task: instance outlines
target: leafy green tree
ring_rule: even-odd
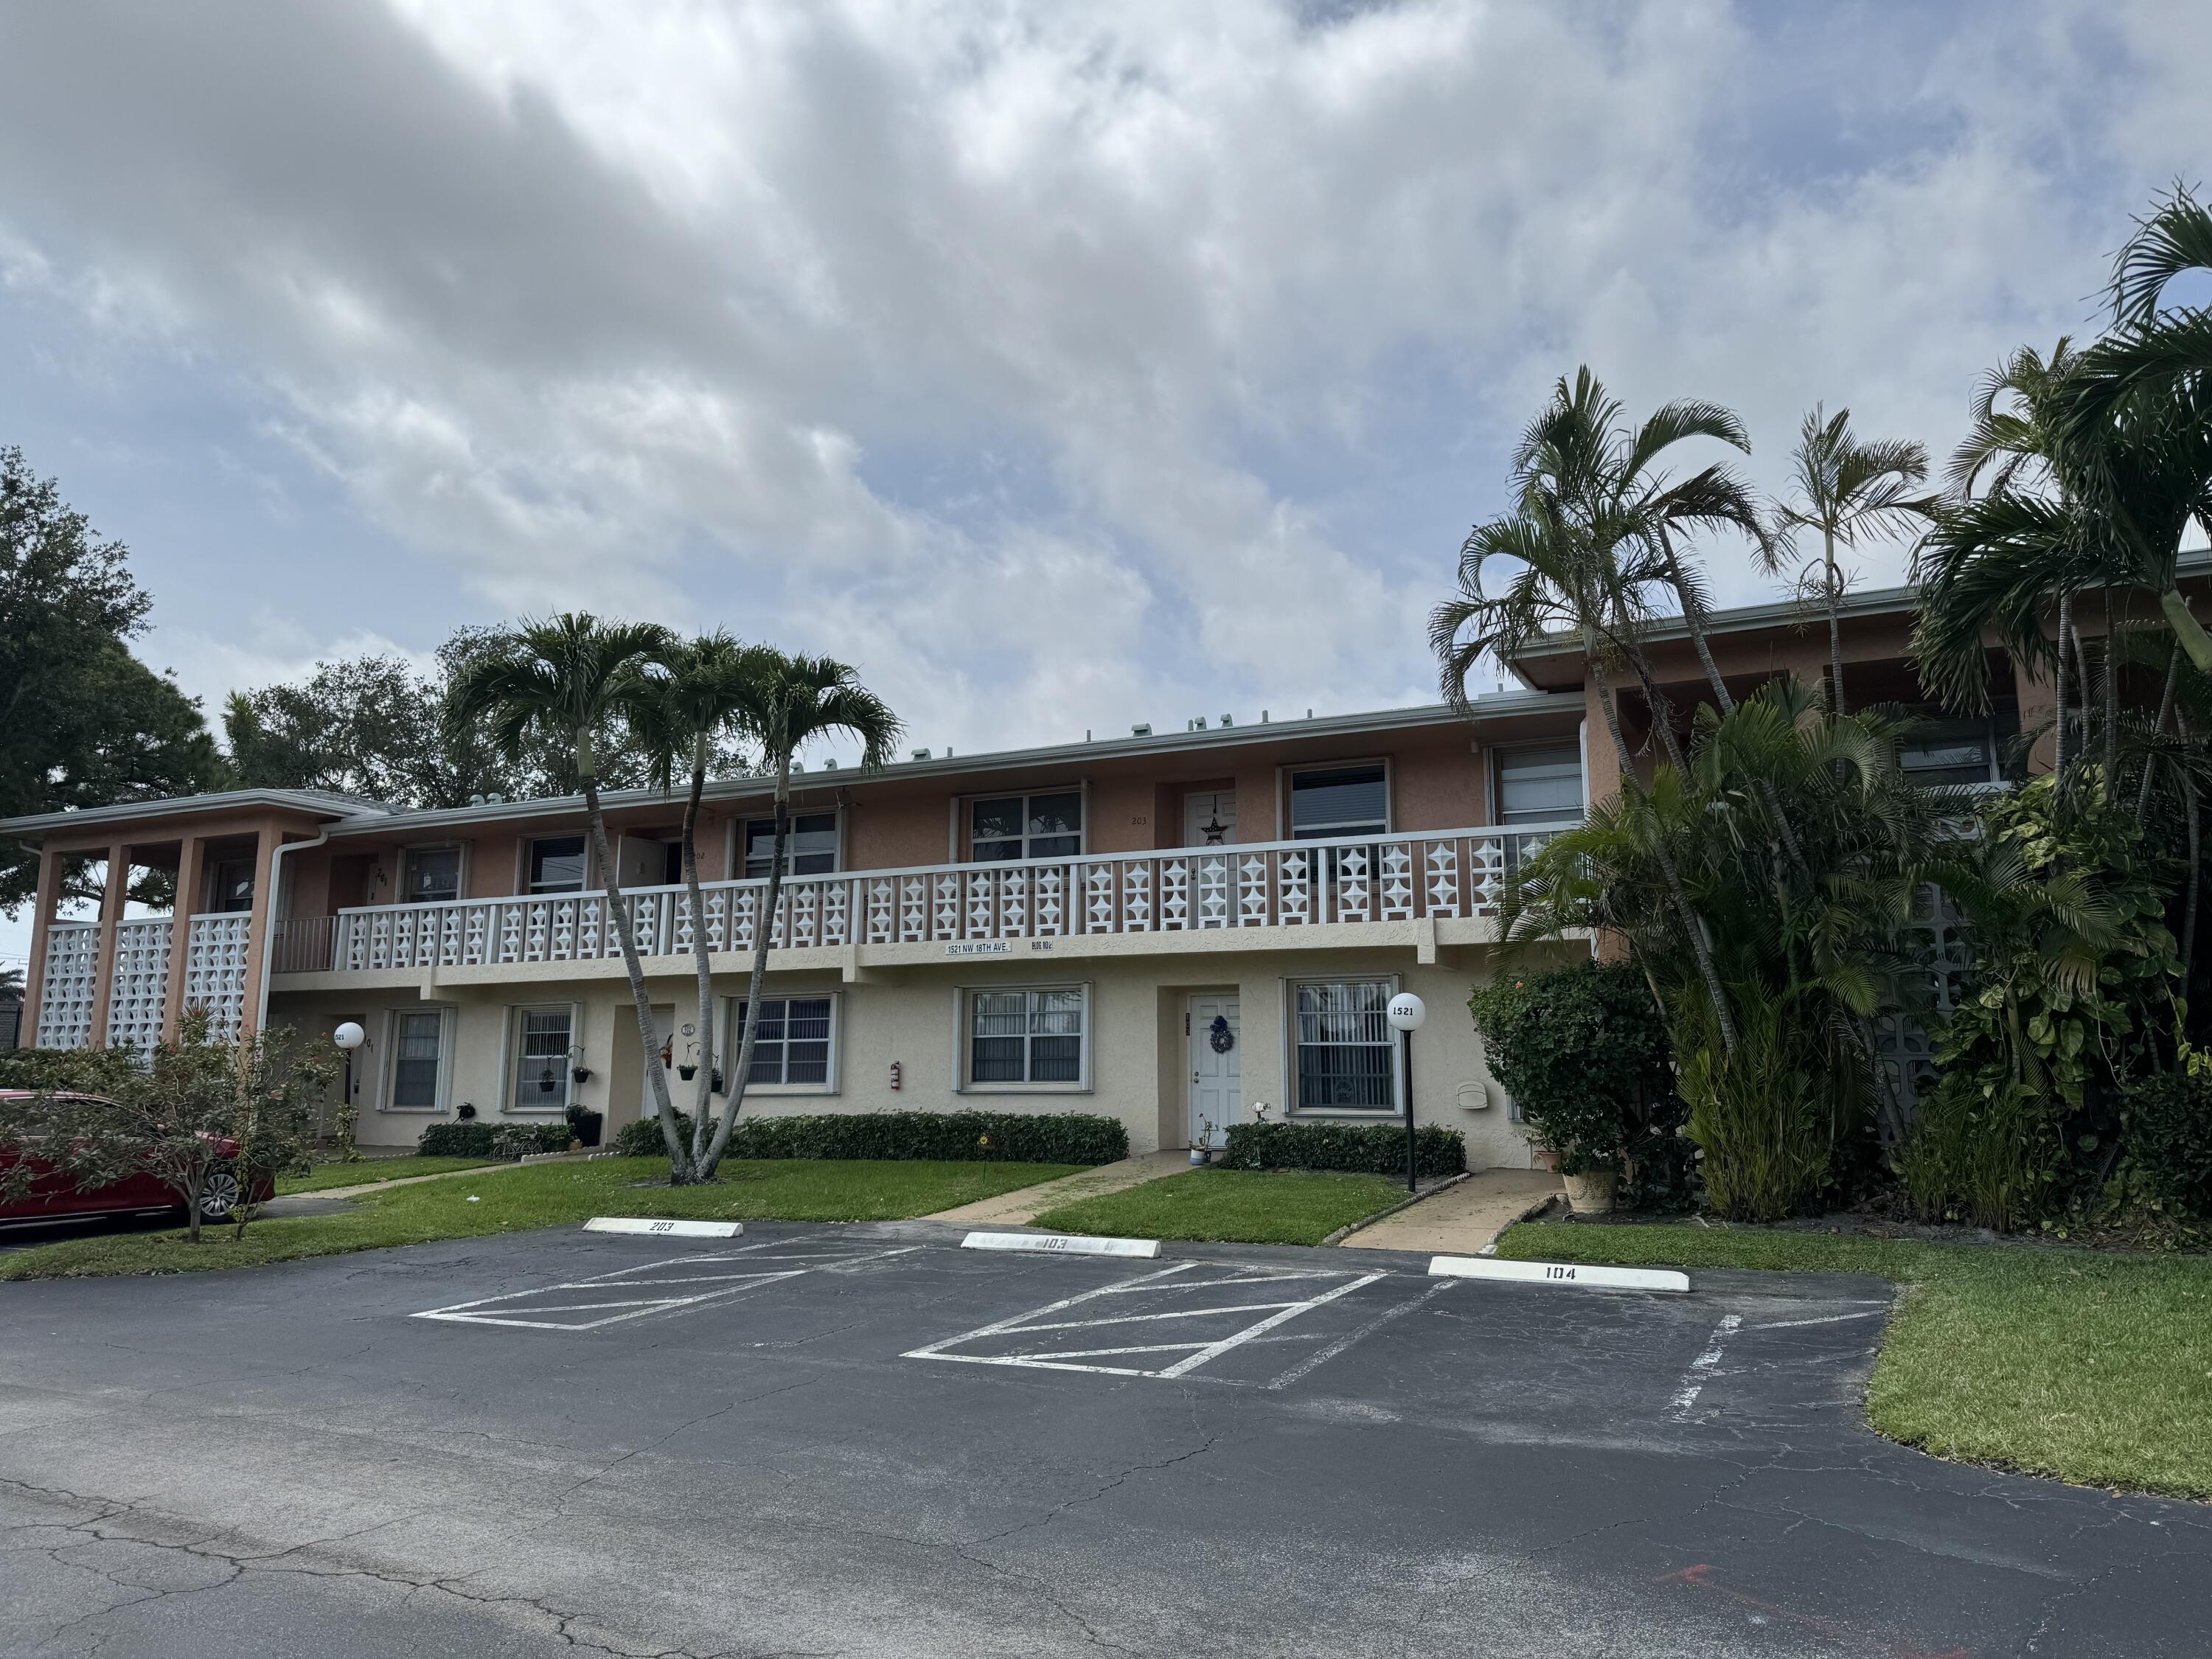
[[[691,1139],[676,1177],[684,1180],[708,1152],[713,1085],[716,1068],[712,969],[702,890],[698,873],[696,831],[708,773],[734,722],[756,703],[757,655],[728,634],[720,631],[671,646],[659,659],[662,671],[630,714],[632,734],[650,759],[652,784],[668,790],[680,774],[689,779],[681,833],[681,869],[690,903],[699,1012],[700,1051],[696,1093],[690,1117]]]
[[[2185,273],[2212,271],[2212,213],[2187,187],[2179,186],[2146,217],[2117,257],[2111,289],[2115,329],[2086,354],[2081,374],[2070,387],[2065,418],[2068,426],[2089,434],[2108,424],[2118,405],[2146,391],[2161,392],[2212,376],[2212,307],[2165,307],[2167,287]],[[2212,673],[2212,665],[2199,660],[2199,669]]]
[[[66,506],[54,481],[34,477],[20,449],[0,449],[0,817],[35,814],[194,793],[218,785],[222,765],[194,700],[132,656],[128,641],[143,633],[151,599],[133,580],[122,543],[99,540],[84,515]],[[12,915],[37,889],[39,855],[25,845],[0,842],[0,909]],[[159,903],[167,896],[161,878],[149,877],[131,896]]]
[[[757,750],[775,779],[773,851],[768,886],[757,917],[754,951],[743,1034],[728,1081],[728,1109],[699,1163],[700,1179],[712,1179],[727,1146],[744,1093],[756,1047],[767,963],[787,862],[791,817],[791,771],[796,753],[810,740],[839,732],[861,742],[863,769],[887,764],[903,727],[884,700],[860,684],[854,668],[826,656],[789,655],[768,646],[750,647],[740,671],[736,726]]]
[[[668,630],[653,624],[605,623],[586,613],[567,613],[522,623],[507,649],[475,658],[457,673],[446,695],[443,716],[447,740],[459,743],[474,724],[487,721],[498,750],[517,765],[534,744],[557,738],[568,745],[586,807],[592,849],[602,876],[609,926],[620,944],[646,1060],[646,1073],[677,1182],[691,1179],[691,1165],[677,1130],[667,1074],[635,939],[606,833],[599,778],[599,754],[610,724],[628,719],[654,694],[647,670],[670,654],[676,642]]]

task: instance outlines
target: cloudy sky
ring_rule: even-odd
[[[1948,446],[1979,372],[2014,344],[2088,326],[2109,254],[2155,189],[2212,159],[2212,9],[2191,0],[1921,4],[1155,3],[404,0],[303,4],[71,3],[10,7],[0,26],[0,433],[131,550],[158,605],[143,653],[206,700],[367,647],[427,653],[455,624],[568,605],[712,626],[852,659],[930,744],[972,750],[1221,713],[1369,708],[1432,695],[1419,626],[1469,523],[1498,509],[1509,440],[1559,374],[1588,362],[1636,409],[1692,394],[1742,411],[1769,487],[1805,407],[1848,403],[1863,431]],[[1770,592],[1735,547],[1711,549],[1715,585],[1730,599]],[[1901,557],[1884,548],[1862,560],[1869,580],[1895,579]]]

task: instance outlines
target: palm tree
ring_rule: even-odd
[[[787,654],[773,647],[758,645],[745,651],[734,718],[737,726],[759,750],[775,778],[773,854],[768,887],[756,919],[754,950],[743,1033],[728,1082],[728,1108],[699,1162],[700,1179],[712,1179],[728,1144],[744,1097],[755,1051],[767,963],[779,907],[790,842],[792,761],[804,744],[832,732],[847,733],[860,741],[864,769],[887,764],[903,727],[884,701],[860,684],[853,667],[828,657]]]
[[[719,631],[672,646],[659,659],[663,671],[631,716],[632,733],[647,754],[652,786],[667,791],[679,772],[688,772],[689,783],[681,833],[681,866],[689,901],[699,1007],[700,1050],[691,1143],[682,1163],[672,1165],[679,1182],[688,1176],[707,1149],[716,1061],[711,953],[697,860],[696,833],[709,765],[720,738],[747,704],[753,659],[748,648],[726,632]]]
[[[2160,304],[2169,283],[2186,272],[2212,270],[2212,212],[2185,187],[2179,186],[2138,227],[2117,257],[2110,289],[2116,329],[2087,353],[2065,414],[2069,425],[2087,431],[2105,423],[2120,403],[2146,388],[2168,387],[2181,379],[2201,379],[2212,374],[2212,307],[2190,307],[2165,310]]]
[[[1475,665],[1486,653],[1504,660],[1549,634],[1571,633],[1580,639],[1616,754],[1622,793],[1632,814],[1648,815],[1651,808],[1622,730],[1612,686],[1613,670],[1631,660],[1649,684],[1649,670],[1642,665],[1641,635],[1650,618],[1646,592],[1659,578],[1654,554],[1638,538],[1601,539],[1571,520],[1550,491],[1525,491],[1518,514],[1474,527],[1462,549],[1457,594],[1434,608],[1429,637],[1440,662],[1442,690],[1455,708],[1469,713],[1466,681]],[[1692,906],[1664,836],[1654,836],[1652,845],[1674,915],[1711,1003],[1724,1044],[1733,1052],[1736,1031],[1724,989],[1713,966],[1705,926]],[[1519,565],[1503,591],[1493,595],[1483,590],[1483,566],[1500,557]],[[1664,722],[1663,707],[1653,708],[1655,724]]]
[[[505,648],[468,664],[450,682],[441,716],[449,738],[458,744],[487,720],[499,751],[519,765],[535,739],[559,738],[570,748],[585,801],[592,848],[603,877],[608,924],[617,934],[631,990],[650,1087],[677,1182],[689,1179],[686,1154],[678,1133],[653,1010],[607,837],[599,790],[599,757],[611,720],[626,720],[650,702],[653,689],[644,670],[672,653],[673,636],[658,624],[604,623],[586,613],[567,613],[525,622]]]
[[[1854,548],[1863,533],[1893,534],[1929,511],[1930,500],[1907,494],[1927,477],[1928,459],[1923,446],[1908,441],[1861,441],[1850,432],[1848,408],[1828,418],[1818,405],[1804,417],[1798,445],[1790,456],[1796,498],[1777,506],[1778,539],[1787,546],[1799,530],[1819,531],[1822,541],[1818,584],[1828,623],[1830,643],[1830,706],[1838,714],[1845,711],[1839,611],[1846,581],[1838,561],[1838,547]],[[1814,573],[1809,563],[1801,576],[1801,586],[1813,586]]]
[[[1527,428],[1513,458],[1513,481],[1525,496],[1532,490],[1550,495],[1595,540],[1634,540],[1645,547],[1654,562],[1650,573],[1672,591],[1716,699],[1724,713],[1735,705],[1710,651],[1707,597],[1701,577],[1681,561],[1674,544],[1678,536],[1711,529],[1732,527],[1751,537],[1764,559],[1771,555],[1771,541],[1749,488],[1723,465],[1710,466],[1678,483],[1656,468],[1666,452],[1690,438],[1711,438],[1749,454],[1750,437],[1734,413],[1717,404],[1688,400],[1668,403],[1631,431],[1620,404],[1583,365],[1572,381],[1559,380],[1551,403]]]

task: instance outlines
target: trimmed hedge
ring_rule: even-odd
[[[616,1137],[613,1150],[622,1157],[666,1157],[666,1150],[657,1115],[649,1115],[624,1126]],[[690,1115],[679,1111],[675,1115],[679,1139],[688,1145],[692,1133],[693,1121]],[[710,1137],[719,1119],[710,1119],[708,1131]]]
[[[418,1155],[428,1157],[494,1157],[494,1141],[500,1131],[498,1126],[477,1120],[433,1124],[426,1127],[418,1139]]]
[[[2126,1085],[2122,1106],[2129,1163],[2148,1195],[2190,1218],[2212,1221],[2212,1079],[2189,1071],[2143,1077]]]
[[[1406,1139],[1402,1121],[1395,1123],[1270,1122],[1232,1125],[1228,1130],[1223,1167],[1243,1170],[1304,1170],[1402,1176],[1406,1167]],[[1415,1132],[1416,1170],[1421,1176],[1443,1176],[1460,1174],[1465,1168],[1464,1140],[1459,1131],[1436,1125],[1421,1125]]]
[[[428,1157],[473,1157],[514,1159],[527,1155],[568,1151],[574,1135],[568,1122],[495,1124],[472,1120],[429,1125],[418,1139],[418,1155]]]
[[[1057,1163],[1097,1166],[1128,1157],[1127,1130],[1119,1121],[1093,1115],[1064,1114],[1037,1115],[964,1111],[957,1113],[888,1112],[757,1117],[742,1121],[732,1133],[727,1156],[741,1159],[877,1159]],[[617,1139],[618,1149],[630,1157],[665,1155],[657,1117],[625,1126]],[[679,1126],[688,1137],[690,1120],[679,1113]]]

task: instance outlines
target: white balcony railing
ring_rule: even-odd
[[[775,948],[917,944],[1345,924],[1496,915],[1510,864],[1566,824],[1390,836],[845,872],[787,878],[770,940]],[[363,970],[593,960],[621,955],[605,896],[589,892],[369,907],[289,922],[276,948],[280,971]],[[689,955],[696,926],[684,888],[660,887],[625,891],[623,912],[641,956]],[[762,879],[706,884],[702,891],[707,944],[715,952],[752,950],[768,884]]]

